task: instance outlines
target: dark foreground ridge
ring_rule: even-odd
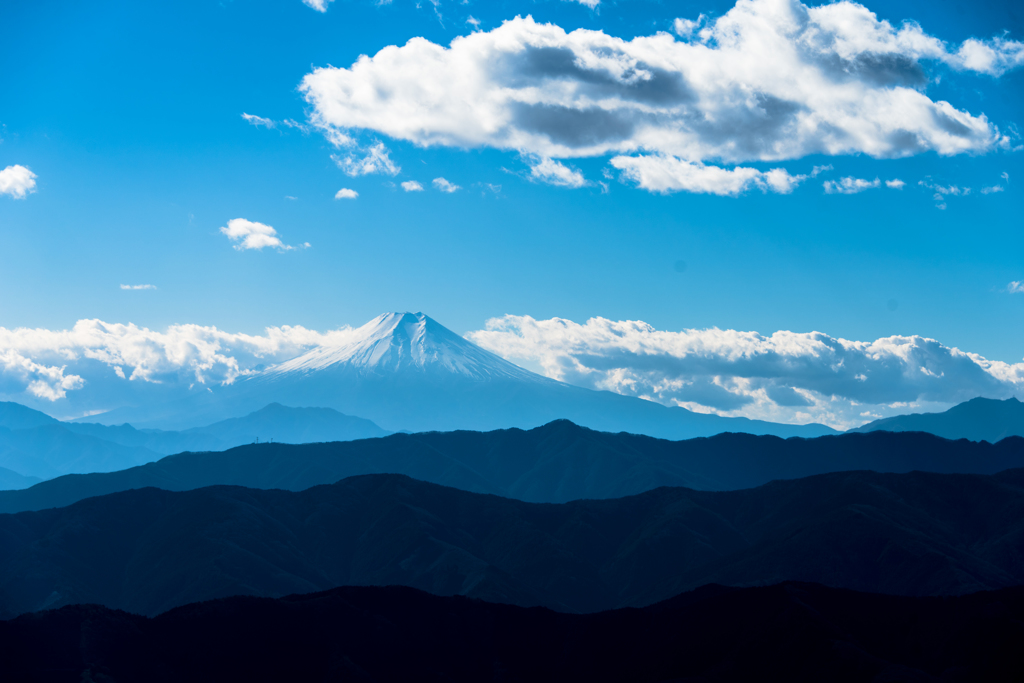
[[[562,504],[533,504],[434,485],[398,475],[367,475],[299,492],[216,487],[177,493],[145,488],[86,500],[66,508],[0,516],[0,618],[66,604],[95,603],[150,616],[192,602],[243,594],[277,597],[350,585],[407,585],[439,595],[463,594],[495,602],[582,612],[651,604],[704,584],[761,585],[796,579],[871,592],[907,595],[951,595],[1024,584],[1024,469],[993,476],[843,472],[731,492],[704,492],[665,487],[633,497]]]
[[[759,486],[776,479],[793,479],[822,473],[855,470],[894,472],[920,471],[990,474],[1024,465],[1024,438],[1013,437],[996,444],[950,441],[929,434],[877,432],[802,439],[732,433],[677,442],[630,434],[598,432],[561,420],[527,431],[511,429],[488,432],[431,432],[345,442],[297,445],[267,444],[245,446],[218,453],[184,453],[118,472],[63,476],[20,491],[0,491],[0,512],[15,512],[65,506],[88,497],[149,486],[178,491],[216,485],[233,485],[265,489],[281,488],[295,491],[361,474],[398,473],[432,483],[533,502],[559,503],[579,499],[607,499],[636,494],[662,486],[682,486],[699,490],[732,490]]]
[[[1024,587],[953,598],[901,598],[826,588],[815,584],[786,583],[767,587],[737,589],[709,586],[648,608],[579,615],[493,604],[460,597],[438,597],[404,587],[348,587],[278,599],[239,597],[189,605],[150,619],[95,606],[71,606],[0,623],[0,668],[6,681],[49,681],[55,683],[90,681],[142,682],[215,681],[506,681],[703,681],[708,683],[735,681],[1018,681],[1024,662]]]

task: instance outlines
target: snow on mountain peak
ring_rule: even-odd
[[[498,377],[537,381],[544,379],[481,348],[451,331],[423,313],[403,313],[393,312],[380,315],[352,332],[350,341],[336,346],[319,346],[300,356],[269,368],[261,375],[269,379],[298,374],[306,374],[328,369],[351,369],[361,374],[384,374],[398,372],[447,372],[481,379]]]

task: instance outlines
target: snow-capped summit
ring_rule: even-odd
[[[351,339],[340,345],[318,347],[298,357],[268,368],[262,375],[269,380],[324,371],[354,369],[360,374],[384,375],[398,372],[449,373],[480,379],[508,379],[549,381],[507,361],[461,337],[423,313],[401,313],[393,312],[380,315],[352,332]]]

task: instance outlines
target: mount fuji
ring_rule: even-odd
[[[246,414],[274,402],[297,407],[325,407],[372,420],[386,430],[397,431],[489,430],[514,427],[531,428],[562,418],[596,430],[616,432],[623,431],[671,439],[684,439],[726,432],[812,437],[836,432],[822,424],[790,425],[696,413],[614,393],[577,387],[532,373],[466,340],[423,313],[387,313],[358,328],[344,345],[317,347],[297,357],[265,369],[213,394],[153,405],[123,408],[87,419],[108,425],[129,421],[137,427],[183,428],[202,420],[220,419]]]

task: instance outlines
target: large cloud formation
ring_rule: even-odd
[[[700,411],[792,422],[821,421],[840,428],[857,425],[876,417],[922,409],[938,409],[979,395],[1000,398],[1024,392],[1024,365],[996,362],[920,337],[892,337],[869,342],[849,341],[818,333],[777,332],[769,336],[733,330],[660,331],[642,322],[592,319],[582,325],[562,319],[541,320],[511,315],[488,321],[486,328],[466,335],[470,340],[506,358],[538,366],[545,375],[580,386],[608,390]],[[129,398],[150,402],[162,390],[164,397],[225,386],[266,366],[292,358],[318,346],[338,347],[353,340],[358,331],[348,326],[326,332],[288,326],[268,328],[260,335],[232,333],[208,326],[174,325],[164,331],[84,319],[68,330],[0,328],[0,399],[53,407],[67,414],[124,405]]]
[[[678,190],[715,183],[703,163],[775,162],[815,154],[866,154],[876,157],[901,157],[929,151],[945,155],[984,152],[1011,143],[983,114],[974,115],[927,96],[928,63],[995,76],[1024,63],[1024,44],[1007,39],[969,40],[951,48],[912,22],[895,27],[858,4],[846,1],[811,8],[795,0],[741,0],[728,12],[698,31],[696,22],[682,22],[693,34],[676,37],[664,32],[627,41],[591,29],[572,31],[518,17],[493,30],[456,38],[447,48],[420,38],[361,57],[348,68],[319,67],[305,77],[300,87],[311,108],[311,123],[338,144],[352,143],[352,131],[370,131],[423,146],[484,147],[512,150],[540,159],[616,155],[611,163],[643,186],[653,172],[666,188],[665,175],[675,170],[683,174]],[[739,169],[718,176],[725,185],[778,189],[752,169]]]
[[[780,331],[766,337],[755,332],[716,329],[663,332],[643,322],[594,318],[581,325],[564,319],[536,320],[528,316],[510,315],[488,321],[485,329],[466,335],[474,342],[508,359],[537,363],[547,376],[577,385],[617,392],[701,411],[796,422],[821,421],[839,427],[850,427],[882,415],[905,412],[914,407],[952,404],[982,395],[1001,399],[1024,391],[1024,363],[1012,364],[993,361],[918,336],[885,338],[870,342],[841,340],[819,332],[799,333]]]
[[[230,333],[209,326],[175,325],[161,332],[130,324],[112,324],[97,320],[80,320],[72,329],[55,331],[35,328],[0,329],[0,395],[16,398],[21,394],[50,402],[65,398],[68,391],[83,389],[87,383],[84,367],[105,367],[110,376],[143,383],[187,386],[191,384],[210,386],[229,384],[251,372],[255,366],[288,359],[318,345],[341,345],[349,339],[353,331],[347,327],[325,333],[289,326],[267,328],[262,336]]]

